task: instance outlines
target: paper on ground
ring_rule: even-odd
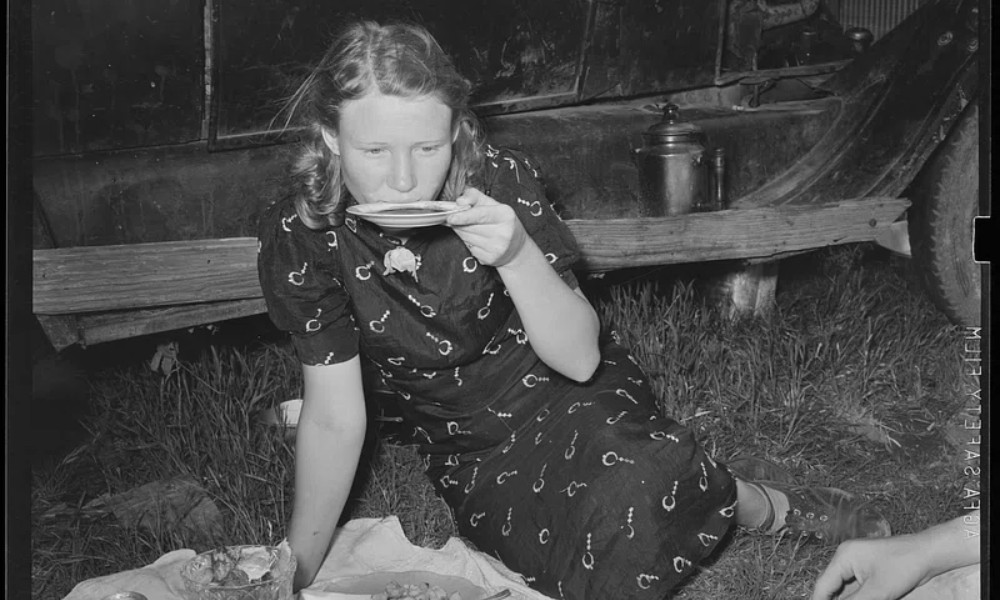
[[[512,591],[511,600],[551,600],[524,585],[523,579],[494,558],[474,550],[458,538],[452,538],[439,550],[418,547],[408,541],[396,516],[382,519],[355,519],[338,529],[330,551],[313,584],[299,594],[301,600],[362,600],[357,596],[322,591],[325,583],[377,572],[428,571],[444,575],[462,577],[492,593],[508,588]],[[118,591],[134,591],[142,593],[150,600],[184,600],[184,587],[180,575],[181,566],[196,554],[190,548],[167,553],[149,566],[92,579],[79,583],[64,600],[98,600]]]
[[[462,577],[494,594],[505,588],[511,589],[511,600],[551,600],[525,585],[521,576],[509,570],[498,560],[471,548],[460,539],[452,538],[439,550],[418,547],[408,542],[396,516],[382,519],[360,519],[352,520],[339,529],[327,558],[320,570],[315,583],[301,593],[302,600],[359,600],[358,596],[322,591],[325,583],[375,572],[394,571],[429,571],[440,574]]]

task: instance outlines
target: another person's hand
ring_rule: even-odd
[[[462,240],[476,259],[483,264],[496,267],[501,267],[511,262],[524,246],[528,236],[516,214],[512,208],[498,202],[475,188],[469,187],[456,200],[457,204],[470,207],[469,209],[449,216],[447,222]]]
[[[915,533],[885,538],[851,540],[841,544],[830,563],[817,581],[811,600],[897,600],[917,587],[946,572],[978,563],[980,555],[980,523],[979,510]]]
[[[928,579],[929,550],[917,536],[901,535],[887,538],[850,540],[840,545],[830,563],[817,581],[811,600],[897,600]]]

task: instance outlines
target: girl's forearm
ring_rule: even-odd
[[[327,366],[303,366],[304,400],[296,432],[295,493],[288,536],[289,542],[299,562],[295,579],[295,589],[308,586],[314,579],[325,557],[354,479],[367,426],[360,363],[358,356],[345,362]]]
[[[295,492],[292,515],[289,526],[288,539],[298,561],[296,582],[300,588],[308,586],[314,579],[325,557],[354,479],[364,438],[364,426],[357,431],[349,429],[331,430],[310,422],[301,422],[297,428],[295,483]]]
[[[592,306],[583,296],[570,288],[552,268],[534,241],[529,238],[515,257],[509,262],[498,269],[525,327],[529,342],[540,359],[553,369],[576,381],[585,381],[591,377],[599,362],[600,357],[598,345],[599,320]]]

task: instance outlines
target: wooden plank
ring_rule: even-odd
[[[261,297],[256,267],[257,243],[254,238],[228,238],[223,239],[35,250],[33,264],[33,309],[36,314],[60,314],[142,308]]]
[[[78,321],[78,317],[74,315],[45,315],[37,314],[36,317],[44,333],[56,352],[80,342],[80,337]]]
[[[794,252],[841,244],[873,241],[882,228],[890,226],[909,207],[909,200],[894,198],[878,198],[819,205],[775,207],[731,210],[652,219],[590,220],[566,220],[579,243],[582,255],[581,270],[595,272],[631,267],[755,258],[775,257]]]
[[[910,203],[906,199],[877,198],[816,205],[742,209],[659,218],[606,220],[566,220],[582,250],[582,271],[598,272],[622,268],[735,259],[765,258],[832,245],[871,241],[902,214]],[[62,314],[159,307],[215,301],[256,299],[261,297],[256,268],[257,242],[253,237],[42,250],[34,250],[34,312],[38,314]]]
[[[262,298],[246,300],[227,301],[205,304],[198,304],[158,309],[130,310],[82,315],[78,317],[81,344],[88,345],[219,322],[231,319],[266,313],[266,304]]]

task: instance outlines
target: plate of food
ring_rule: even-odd
[[[372,203],[352,205],[346,209],[348,213],[373,223],[383,228],[400,230],[414,228],[435,226],[445,223],[449,215],[469,209],[469,206],[461,206],[454,202],[440,201],[418,201],[406,203]]]
[[[406,571],[404,572],[380,572],[367,575],[343,578],[327,582],[318,589],[311,588],[302,592],[303,598],[309,598],[307,591],[316,592],[315,597],[327,600],[335,598],[348,598],[354,600],[484,600],[491,595],[483,588],[462,577],[445,575],[423,571]]]

